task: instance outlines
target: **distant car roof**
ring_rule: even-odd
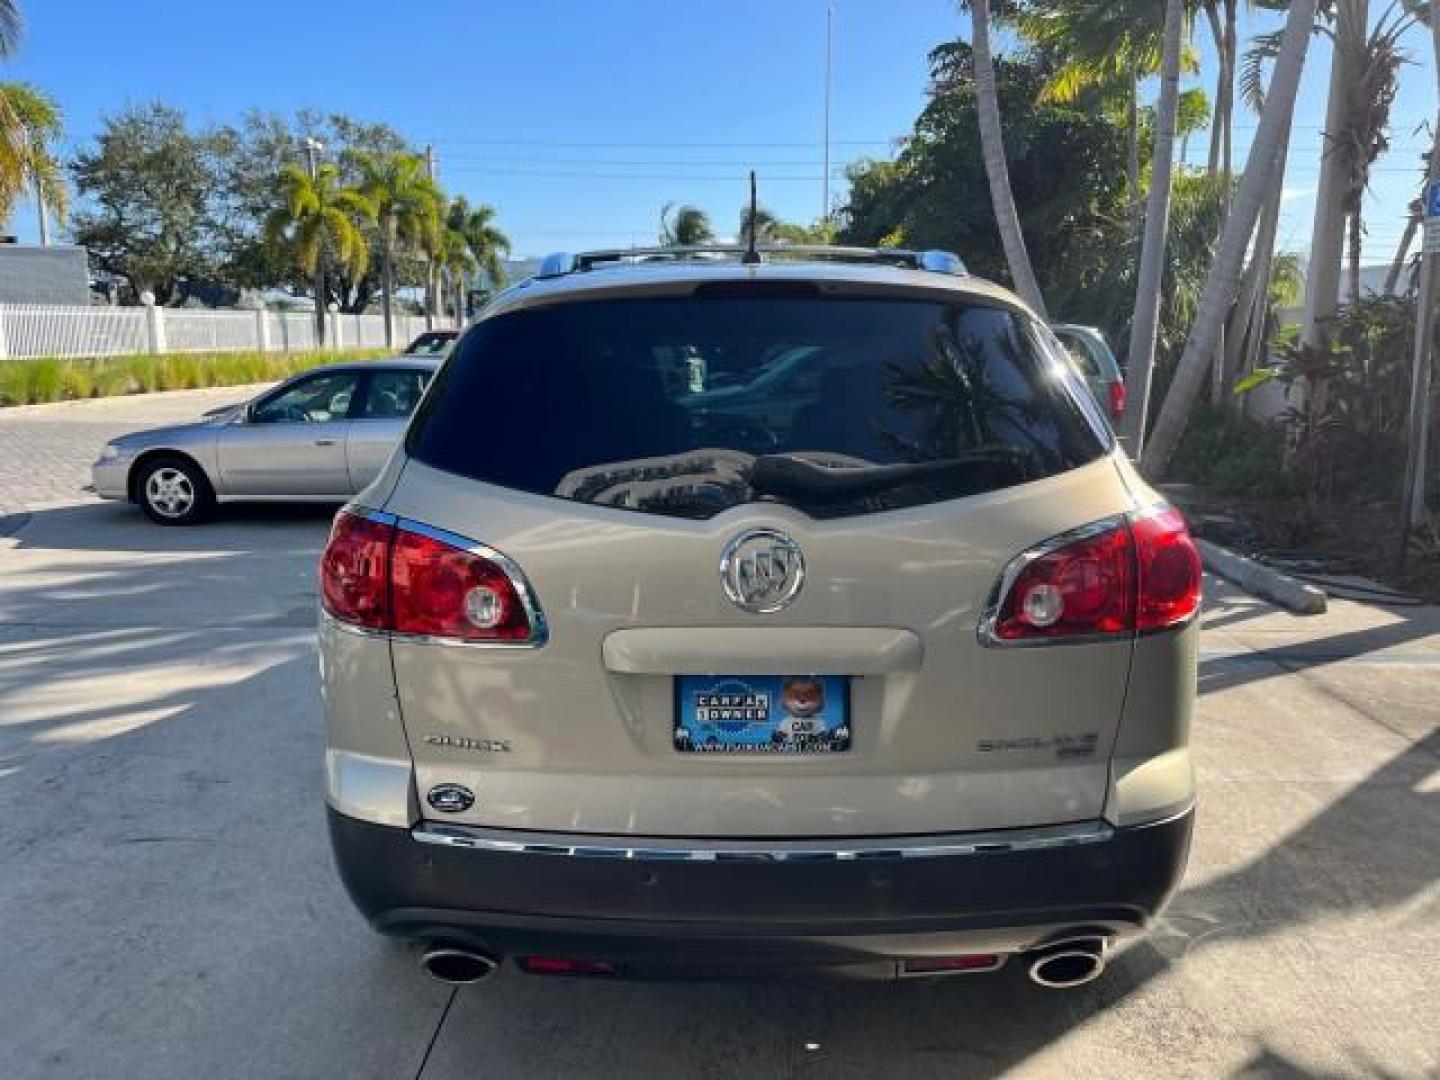
[[[443,362],[444,357],[423,355],[415,356],[400,356],[371,360],[343,361],[321,365],[308,369],[300,374],[311,374],[317,372],[366,371],[380,367],[407,370],[435,371]]]

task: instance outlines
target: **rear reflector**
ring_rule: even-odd
[[[536,644],[541,637],[521,593],[525,583],[502,556],[457,537],[451,540],[427,527],[340,511],[335,520],[320,565],[322,606],[336,620],[355,626],[407,636],[450,641]]]
[[[1055,538],[1012,560],[997,588],[998,596],[981,625],[981,639],[991,645],[1035,643],[1050,640],[1086,640],[1159,630],[1185,622],[1197,612],[1201,596],[1200,558],[1181,515],[1170,507],[1159,507],[1095,523]]]
[[[993,970],[1001,966],[1003,959],[999,954],[966,954],[953,956],[917,958],[903,960],[901,968],[903,974],[938,974],[950,972],[983,971]]]
[[[524,971],[531,974],[605,976],[616,974],[616,969],[613,963],[604,961],[542,956],[523,956],[517,958],[516,963]]]
[[[1122,381],[1117,380],[1108,383],[1108,404],[1112,421],[1118,422],[1122,417],[1125,410],[1127,399],[1126,384]]]

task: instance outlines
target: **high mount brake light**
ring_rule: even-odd
[[[1181,515],[1170,507],[1158,507],[1132,514],[1107,519],[1057,537],[1018,557],[1008,566],[997,589],[997,596],[981,624],[981,640],[990,645],[1029,644],[1113,638],[1164,629],[1187,621],[1199,609],[1201,586],[1200,558]]]
[[[541,637],[539,615],[521,594],[526,586],[502,555],[416,524],[341,511],[337,516],[320,563],[322,606],[335,620],[366,629],[442,641],[507,644],[537,644]]]

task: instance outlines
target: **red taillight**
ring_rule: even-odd
[[[1029,560],[1015,578],[1004,599],[994,629],[995,636],[1003,641],[1126,632],[1133,628],[1134,594],[1134,559],[1130,532],[1123,523],[1093,535],[1081,537]]]
[[[1188,620],[1199,608],[1201,587],[1200,560],[1180,513],[1166,507],[1081,530],[1073,539],[1064,537],[1022,557],[984,635],[996,643],[1118,635],[1162,629]]]
[[[392,550],[393,629],[399,633],[466,640],[522,641],[531,637],[531,629],[521,598],[504,570],[484,557],[402,528],[396,534]]]
[[[1127,399],[1126,385],[1123,381],[1116,380],[1108,383],[1108,400],[1111,420],[1117,421],[1121,419],[1125,410]]]
[[[321,590],[324,609],[340,621],[363,627],[409,635],[465,641],[528,642],[536,638],[527,609],[511,576],[493,559],[464,546],[461,537],[454,544],[405,524],[378,521],[343,511],[337,517],[321,561]]]
[[[389,551],[393,530],[391,525],[343,512],[336,516],[321,562],[320,570],[322,601],[325,610],[338,619],[350,624],[377,630],[388,629],[390,622],[389,599]]]
[[[1189,619],[1199,609],[1202,586],[1201,559],[1181,514],[1169,508],[1139,517],[1131,525],[1136,544],[1140,587],[1136,626],[1141,632],[1166,628]]]

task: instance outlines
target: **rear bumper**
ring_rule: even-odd
[[[1167,901],[1184,871],[1192,825],[1191,811],[1150,825],[1110,830],[1101,839],[1065,846],[944,853],[956,845],[937,839],[936,854],[907,858],[881,850],[861,857],[760,859],[639,858],[603,849],[495,850],[422,842],[409,830],[359,821],[329,810],[330,832],[340,874],[356,906],[381,932],[410,937],[453,939],[500,955],[559,955],[609,960],[641,972],[679,966],[691,970],[808,968],[891,963],[896,959],[973,952],[1018,953],[1082,931],[1118,937],[1139,932]]]

